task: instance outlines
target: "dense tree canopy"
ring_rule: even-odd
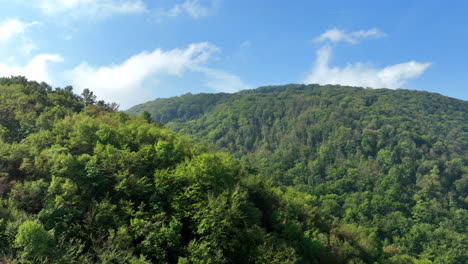
[[[300,191],[291,186],[277,186],[274,181],[263,179],[256,167],[227,153],[216,152],[205,145],[166,129],[156,122],[149,122],[150,113],[135,118],[117,110],[117,105],[96,100],[91,91],[87,90],[81,96],[73,93],[72,87],[54,89],[44,83],[31,82],[22,77],[0,78],[0,262],[14,263],[283,263],[406,263],[418,261],[412,252],[424,252],[424,259],[430,259],[439,252],[438,243],[429,249],[417,241],[425,239],[441,243],[452,238],[450,244],[442,244],[449,249],[446,258],[460,258],[459,250],[463,249],[464,211],[459,207],[451,226],[435,227],[427,222],[424,208],[431,205],[432,200],[421,200],[415,219],[420,225],[409,223],[404,213],[395,213],[383,220],[399,224],[393,228],[383,229],[357,222],[332,219],[341,209],[341,195],[332,193],[322,194]],[[451,158],[446,168],[431,167],[426,180],[421,183],[424,188],[444,191],[446,182],[436,183],[448,169],[454,173],[463,173],[464,161]],[[392,234],[406,231],[401,228],[411,228],[411,232],[397,241],[383,241],[381,232]],[[356,194],[348,199],[367,199],[366,194]],[[454,203],[460,202],[454,197]]]
[[[353,87],[306,85],[288,85],[264,87],[232,94],[198,94],[157,100],[133,107],[127,111],[134,114],[147,111],[155,122],[164,123],[166,127],[214,145],[220,150],[227,151],[258,169],[262,178],[270,180],[310,196],[318,213],[329,222],[337,240],[353,237],[353,243],[328,240],[323,245],[341,249],[334,255],[347,258],[354,256],[367,263],[378,260],[383,254],[389,257],[389,263],[468,263],[468,102],[420,91],[357,88]],[[355,251],[357,247],[368,253],[366,257]]]

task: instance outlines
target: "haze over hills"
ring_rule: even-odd
[[[228,94],[188,94],[178,97],[159,99],[130,108],[127,113],[140,114],[146,110],[154,121],[162,123],[168,128],[212,144],[219,150],[227,151],[258,168],[262,177],[273,180],[283,186],[291,186],[295,189],[315,197],[319,210],[333,222],[353,225],[374,230],[376,235],[387,250],[406,254],[437,263],[463,263],[467,261],[468,187],[468,102],[432,93],[406,90],[366,89],[356,87],[307,85],[288,85],[284,86],[270,86]],[[400,263],[411,263],[407,260]]]

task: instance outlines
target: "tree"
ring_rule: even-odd
[[[153,122],[152,121],[151,115],[148,111],[144,110],[146,111],[143,111],[141,115],[143,119],[147,121],[149,123]]]
[[[85,89],[84,89],[81,95],[82,95],[83,103],[84,101],[85,105],[94,105],[96,104],[96,100],[97,98],[92,91],[91,91],[87,88]]]
[[[43,226],[39,223],[34,221],[29,220],[22,223],[19,227],[18,232],[15,238],[14,246],[19,249],[21,253],[19,254],[22,261],[22,263],[39,263],[47,261],[51,261],[54,257],[54,247],[55,243],[53,235],[49,232],[45,230]]]

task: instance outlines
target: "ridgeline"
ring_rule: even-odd
[[[419,236],[402,237],[401,241],[382,240],[381,228],[359,222],[336,220],[332,195],[325,203],[323,196],[310,193],[292,186],[279,186],[273,179],[267,180],[257,172],[261,169],[226,153],[215,152],[211,147],[170,130],[143,117],[135,117],[119,111],[116,104],[98,101],[91,91],[86,90],[80,95],[73,93],[72,87],[54,88],[47,84],[29,81],[22,77],[0,78],[0,263],[7,263],[240,263],[403,263],[441,257],[440,255],[418,255],[420,251]],[[444,232],[434,233],[444,238],[435,241],[448,244],[443,257],[452,260],[464,260],[463,227],[462,208],[452,213],[459,214],[458,218],[440,217],[446,221],[452,221],[449,226],[436,226]],[[459,163],[450,155],[447,159],[458,183]],[[422,221],[417,230],[422,237],[435,226]],[[459,204],[458,194],[452,197],[454,203]],[[447,173],[445,167],[437,173]]]
[[[156,100],[133,107],[126,112],[137,115],[142,113],[168,128],[212,145],[219,151],[227,151],[258,170],[261,178],[310,196],[317,211],[333,227],[338,227],[345,233],[334,237],[340,241],[360,234],[375,241],[360,248],[373,247],[380,249],[371,253],[374,258],[358,258],[367,263],[374,261],[385,263],[467,263],[468,256],[468,102],[422,91],[378,89],[367,89],[355,87],[308,85],[287,85],[263,87],[231,94],[189,94],[178,97]],[[355,243],[343,242],[337,255],[358,256],[352,248]],[[337,242],[322,240],[322,245],[329,246]]]

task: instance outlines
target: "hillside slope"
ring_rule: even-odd
[[[132,117],[116,110],[116,105],[97,100],[88,89],[81,95],[74,94],[71,87],[52,89],[48,84],[32,82],[21,77],[0,78],[0,263],[123,263],[138,264],[161,263],[395,263],[418,260],[402,252],[391,250],[378,237],[375,229],[352,224],[335,222],[318,210],[316,197],[287,187],[277,187],[257,176],[254,168],[228,154],[211,151],[206,146],[142,118]]]
[[[267,87],[230,94],[203,94],[161,99],[131,108],[127,112],[137,114],[147,110],[153,119],[174,130],[211,143],[221,150],[225,150],[256,166],[264,177],[314,196],[322,213],[329,216],[332,221],[345,223],[373,229],[388,251],[403,253],[437,263],[463,263],[468,261],[468,242],[467,238],[468,210],[468,102],[426,92],[405,90],[367,89],[352,87],[307,85],[288,85]]]

